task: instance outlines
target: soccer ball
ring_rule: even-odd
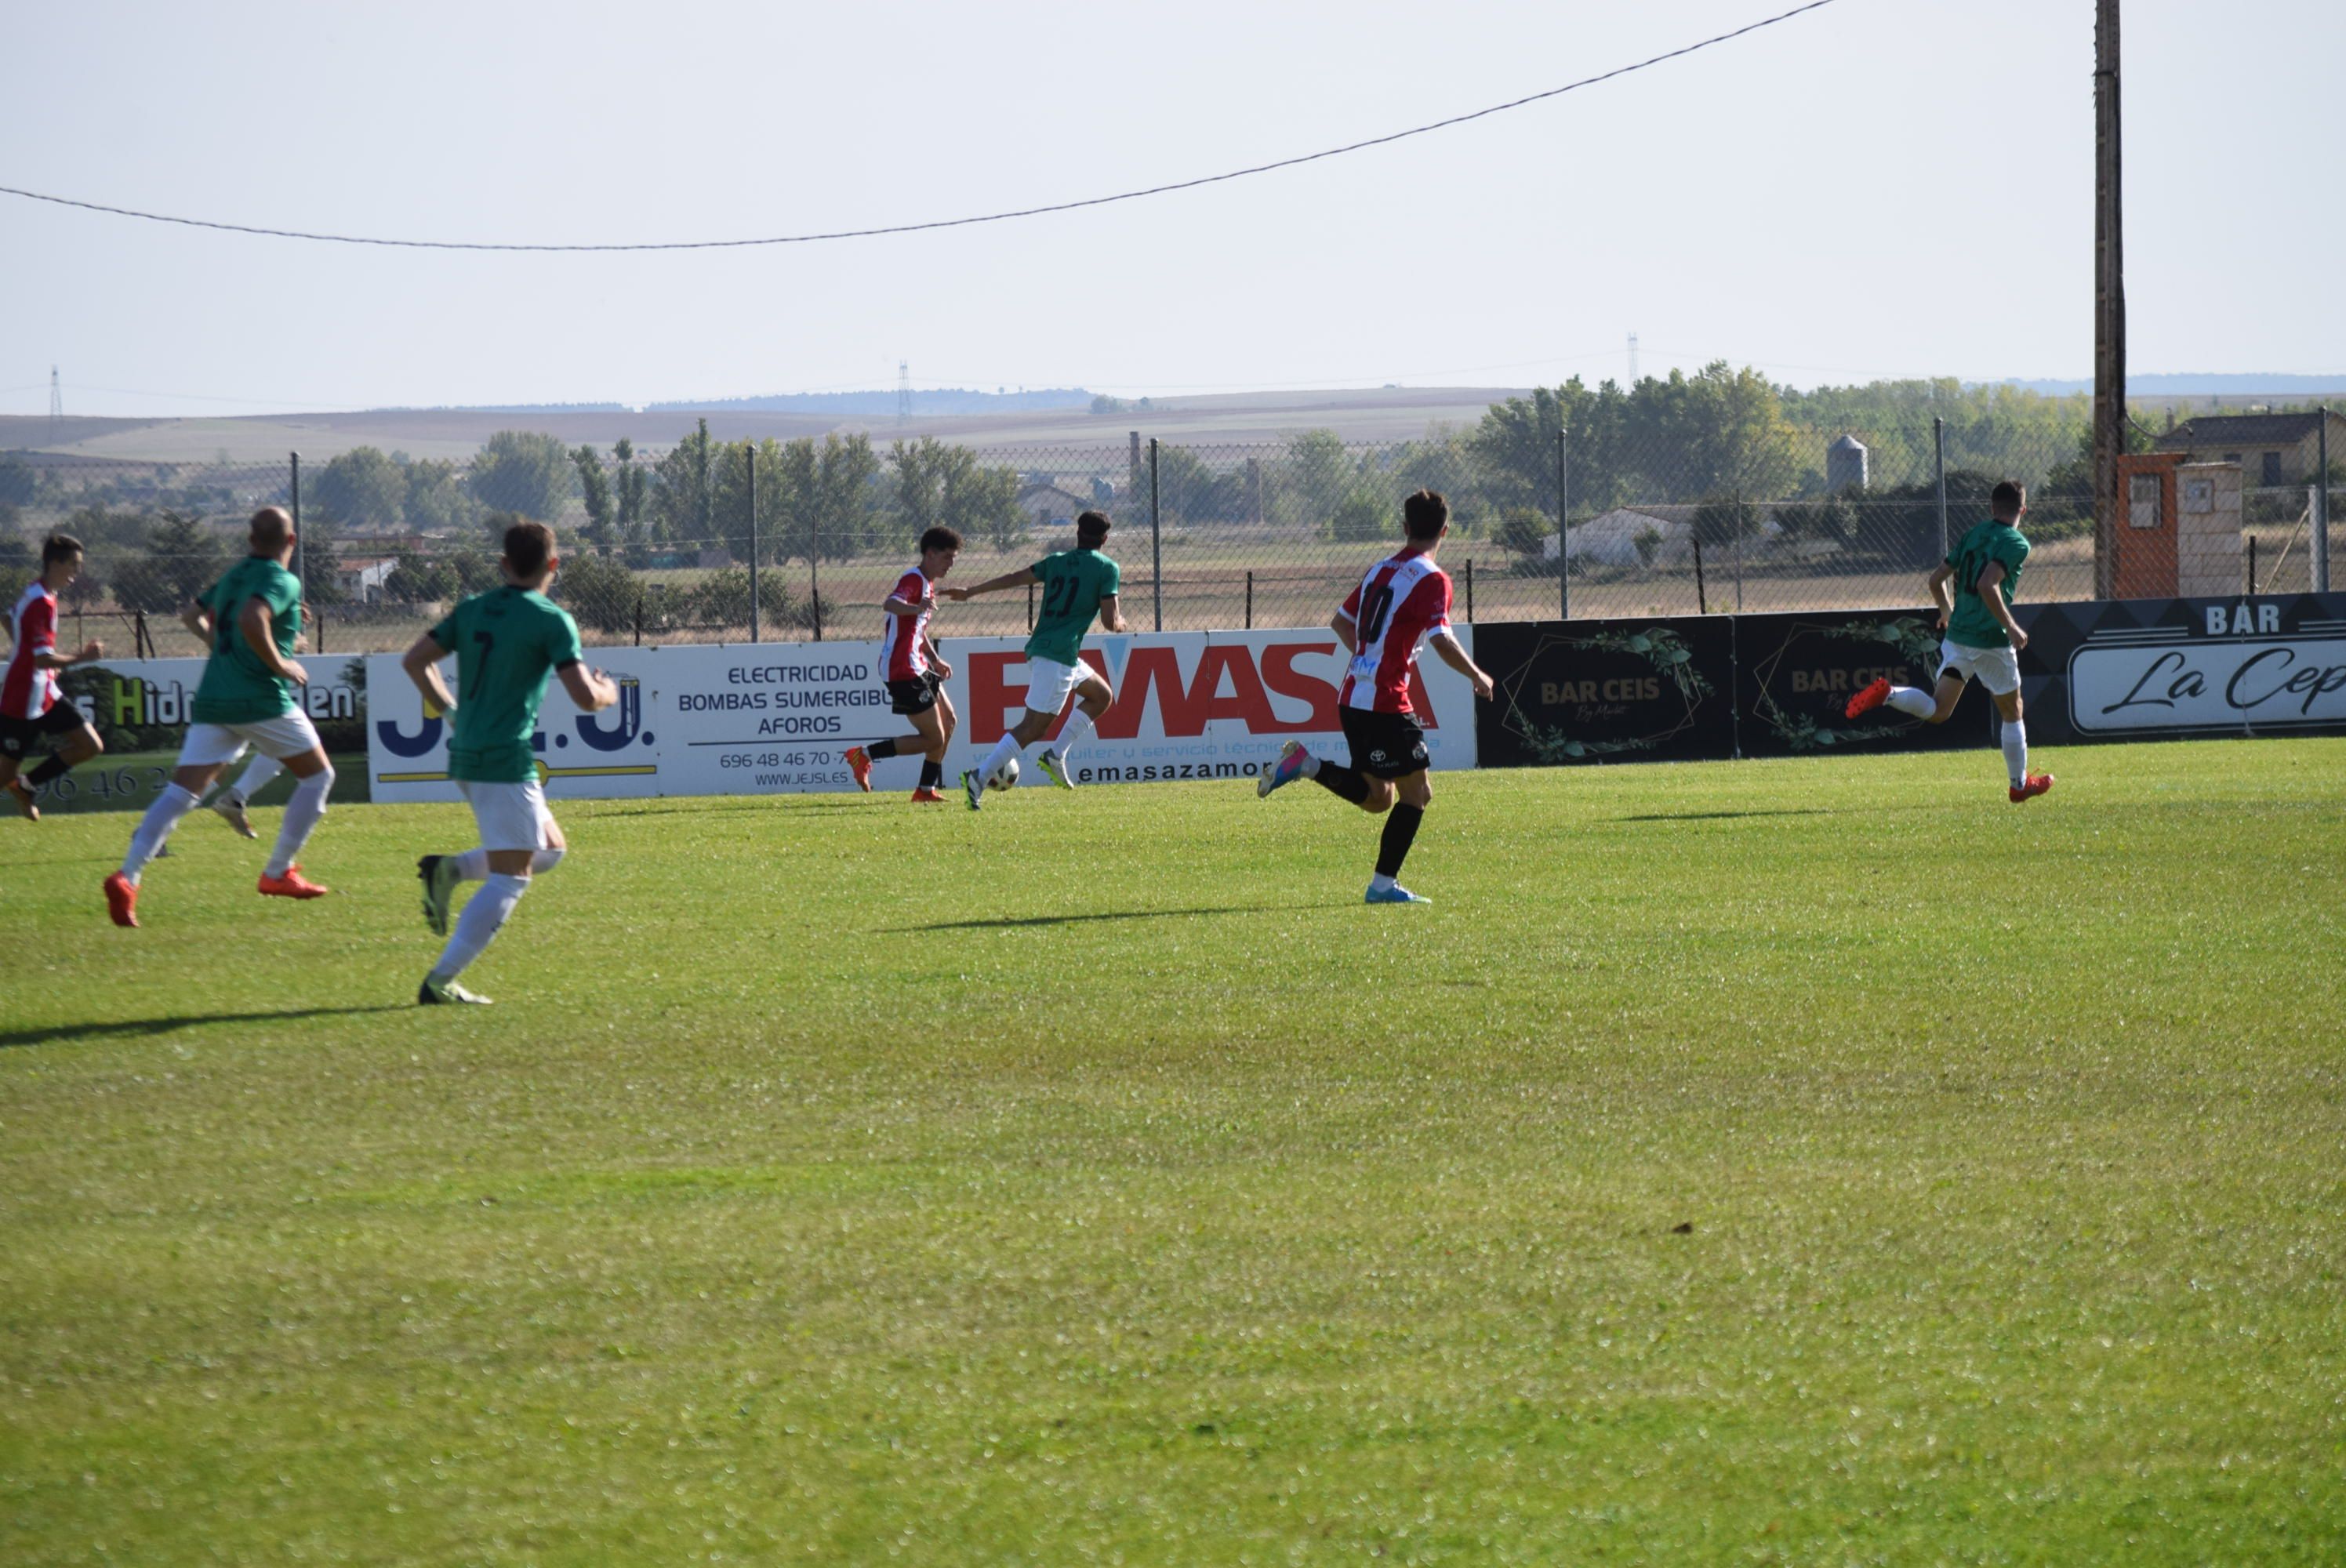
[[[985,780],[985,786],[989,790],[1008,789],[1016,785],[1020,776],[1020,763],[1017,757],[1014,756],[1005,760],[999,768]]]

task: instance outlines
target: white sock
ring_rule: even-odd
[[[431,972],[432,978],[443,982],[453,980],[479,957],[497,933],[528,888],[528,878],[492,873],[464,908],[447,943]]]
[[[260,753],[254,757],[226,793],[248,803],[263,788],[284,771],[282,762]]]
[[[558,848],[546,848],[536,851],[532,856],[531,868],[533,875],[543,874],[550,871],[559,864],[566,853],[566,850]]]
[[[1380,892],[1388,891],[1396,885],[1396,878],[1380,873],[1372,874],[1372,881],[1370,885],[1371,891]]]
[[[2016,789],[2025,782],[2027,749],[2025,725],[2020,719],[2003,722],[2001,742],[2012,786]]]
[[[1079,707],[1066,721],[1054,748],[1062,763],[1068,757],[1075,746],[1090,736],[1094,728],[1094,722],[1090,715]]]
[[[330,764],[315,774],[298,782],[285,809],[280,833],[263,873],[271,877],[284,876],[293,863],[304,843],[327,810],[327,797],[336,776]]]
[[[198,806],[198,797],[174,782],[166,784],[146,811],[133,835],[128,851],[119,870],[134,886],[139,882],[143,869],[157,856],[180,820]]]
[[[1020,753],[1022,748],[1014,732],[1005,732],[997,741],[977,769],[976,779],[982,792],[986,779],[992,777],[1001,765]]]
[[[1937,705],[1934,694],[1919,688],[1893,686],[1884,699],[1885,705],[1916,718],[1928,718],[1935,713]]]
[[[1320,758],[1306,752],[1299,767],[1300,777],[1315,778],[1320,769]]]

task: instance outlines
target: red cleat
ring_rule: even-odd
[[[138,889],[122,873],[118,871],[106,878],[103,885],[112,922],[121,927],[135,928],[139,925],[135,911]]]
[[[1881,707],[1886,699],[1892,688],[1892,682],[1886,677],[1879,677],[1851,697],[1845,707],[1845,718],[1854,719]]]
[[[2021,803],[2031,798],[2047,793],[2054,787],[2055,778],[2048,774],[2027,774],[2022,785],[2010,787],[2009,799],[2014,804]]]
[[[945,803],[949,799],[941,790],[932,788],[923,787],[915,790],[910,798],[913,803]]]
[[[865,748],[859,745],[848,748],[844,754],[844,759],[850,768],[860,789],[865,792],[870,792],[872,760]]]
[[[258,881],[257,890],[260,894],[305,900],[324,896],[332,891],[326,887],[311,881],[302,875],[299,864],[290,866],[283,876],[271,876],[264,873]]]
[[[5,787],[27,821],[38,822],[40,816],[34,791],[18,777],[12,777]]]

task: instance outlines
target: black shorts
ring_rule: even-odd
[[[61,738],[77,734],[86,723],[79,710],[71,702],[58,700],[40,718],[29,719],[0,716],[0,756],[20,759],[32,752],[43,736]]]
[[[915,715],[933,708],[937,703],[942,681],[933,669],[910,679],[892,679],[887,682],[892,713],[902,716]]]
[[[1373,711],[1345,706],[1339,708],[1341,725],[1350,750],[1352,768],[1366,775],[1385,779],[1396,779],[1427,768],[1430,760],[1423,732],[1412,714]]]

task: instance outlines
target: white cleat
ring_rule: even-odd
[[[1044,772],[1056,785],[1064,789],[1073,789],[1075,784],[1059,752],[1055,749],[1045,749],[1036,759]]]
[[[246,799],[233,789],[224,791],[210,803],[209,809],[219,816],[242,837],[249,840],[257,839],[258,835],[249,820]]]

